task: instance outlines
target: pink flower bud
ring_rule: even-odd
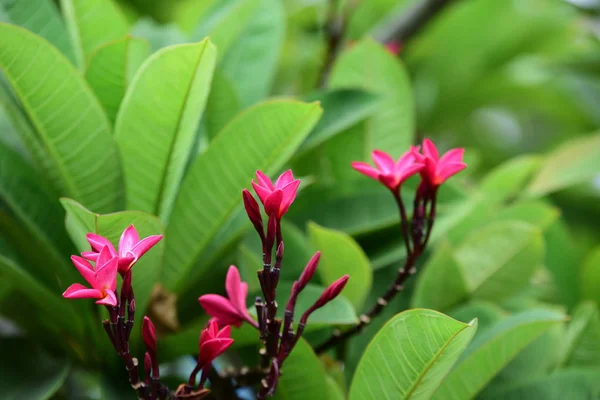
[[[156,339],[155,328],[151,320],[145,315],[143,319],[142,332],[143,340],[149,352],[155,354],[156,352]]]
[[[203,367],[211,363],[216,358],[224,352],[227,348],[233,344],[233,339],[230,338],[230,334],[231,328],[228,326],[219,331],[217,321],[211,320],[208,327],[202,330],[199,341],[199,357],[198,364]]]
[[[259,206],[257,202],[250,192],[246,188],[242,191],[244,206],[247,214],[251,222],[259,234],[262,240],[264,237],[264,232],[262,216],[260,210]]]

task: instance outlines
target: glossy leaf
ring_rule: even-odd
[[[598,292],[598,286],[600,283],[600,247],[595,247],[587,256],[584,261],[581,271],[579,283],[581,288],[581,294],[584,299],[593,300],[600,307],[600,295]]]
[[[598,155],[600,152],[600,134],[595,134],[568,142],[550,154],[543,162],[539,171],[527,189],[530,195],[535,196],[543,195],[581,183],[591,179],[600,172],[600,159]]]
[[[370,291],[372,282],[372,272],[369,260],[359,245],[348,235],[342,232],[325,228],[313,223],[309,223],[308,228],[309,238],[315,249],[319,249],[322,253],[319,265],[317,270],[323,284],[327,286],[345,274],[351,277],[346,286],[342,295],[349,299],[357,310],[361,309]]]
[[[115,137],[121,151],[127,191],[127,208],[159,215],[163,221],[167,219],[190,155],[198,124],[206,103],[216,59],[216,49],[208,39],[199,43],[172,46],[161,50],[153,55],[141,66],[125,96],[117,118],[115,129]]]
[[[274,101],[254,107],[239,116],[224,128],[205,153],[199,156],[191,166],[181,187],[168,228],[164,281],[168,288],[179,289],[192,282],[187,281],[187,274],[196,266],[202,253],[235,210],[241,206],[241,188],[248,187],[257,169],[271,174],[282,165],[305,138],[320,116],[321,110],[317,104],[309,104],[287,101]]]
[[[240,96],[241,104],[243,108],[251,105],[267,97],[270,92],[275,76],[277,65],[282,49],[285,31],[285,12],[283,4],[278,0],[260,0],[259,5],[254,10],[249,23],[239,37],[227,52],[222,62],[222,71],[234,84]]]
[[[70,64],[68,60],[47,42],[35,35],[20,28],[0,23],[0,66],[15,90],[38,134],[37,139],[39,146],[43,148],[48,159],[52,161],[52,167],[57,178],[56,184],[62,194],[69,195],[95,210],[102,211],[112,210],[119,207],[122,197],[122,185],[117,150],[110,135],[110,124],[97,101],[81,77]]]
[[[561,365],[571,367],[600,367],[600,314],[596,304],[589,302],[584,302],[572,312],[572,319],[569,323],[566,332],[566,337],[561,346],[562,354]]]
[[[541,161],[540,157],[530,155],[526,155],[512,159],[497,167],[486,175],[480,184],[480,190],[493,199],[499,201],[503,201],[513,196],[518,197],[528,180],[540,165]]]
[[[429,399],[435,390],[466,347],[475,333],[477,325],[476,320],[467,325],[435,311],[429,310],[417,309],[401,313],[388,321],[372,340],[366,349],[359,363],[350,388],[349,400],[386,399]]]
[[[51,0],[0,0],[0,6],[9,18],[11,22],[41,36],[50,42],[66,56],[69,60],[74,61],[74,53],[66,27],[62,19],[59,11]]]
[[[65,224],[70,237],[77,246],[79,251],[89,251],[90,247],[86,240],[86,234],[92,232],[108,238],[116,248],[121,234],[132,223],[142,238],[152,235],[164,234],[164,229],[160,221],[154,216],[138,211],[126,211],[102,215],[91,212],[76,202],[70,199],[62,198],[61,202],[67,213]],[[136,309],[136,326],[140,326],[140,322],[149,303],[151,293],[160,276],[162,267],[164,245],[164,238],[148,252],[135,264],[134,269],[132,285],[135,291]],[[140,332],[136,330],[136,334]]]
[[[90,59],[84,74],[87,81],[92,88],[110,120],[113,124],[126,91],[130,84],[134,74],[143,61],[150,54],[149,43],[143,39],[127,36],[118,40],[109,42],[100,46],[90,54]]]
[[[78,66],[83,69],[87,66],[91,54],[100,46],[108,42],[120,39],[128,33],[128,27],[126,21],[116,4],[110,0],[61,0],[61,8],[65,17],[70,36],[75,49],[75,54]]]
[[[212,84],[207,102],[204,118],[205,128],[209,141],[213,139],[237,114],[241,109],[240,101],[238,93],[231,80],[220,71],[216,70],[213,77]]]
[[[524,348],[551,327],[563,322],[565,318],[562,314],[546,310],[531,310],[508,317],[473,341],[463,355],[459,362],[442,383],[432,398],[436,400],[471,399],[507,364]]]

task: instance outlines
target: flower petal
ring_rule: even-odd
[[[124,230],[120,238],[118,248],[119,256],[124,257],[127,253],[129,251],[140,241],[138,233],[133,224]]]
[[[230,338],[231,334],[231,328],[230,326],[226,326],[217,333],[216,337],[219,338]]]
[[[283,194],[282,189],[277,189],[271,193],[266,199],[264,204],[265,212],[270,216],[279,213],[280,207],[282,202]]]
[[[117,305],[117,301],[116,294],[112,291],[109,291],[105,292],[105,297],[100,300],[96,301],[96,304],[106,305],[115,306]]]
[[[435,145],[430,139],[427,138],[423,140],[423,155],[431,158],[435,161],[439,161],[439,153],[436,146]]]
[[[233,265],[231,265],[228,270],[225,285],[227,294],[231,305],[237,310],[246,310],[246,300],[248,285],[242,282],[238,269]]]
[[[294,201],[296,197],[298,188],[301,182],[300,180],[294,180],[287,185],[282,189],[283,195],[280,207],[279,215],[280,217],[288,211],[291,205]]]
[[[113,256],[117,254],[111,242],[106,238],[102,236],[98,235],[94,233],[87,233],[86,237],[91,246],[94,251],[99,252],[101,251],[103,247],[107,246],[111,252]]]
[[[439,185],[445,181],[452,176],[465,169],[468,166],[464,163],[452,163],[450,164],[446,164],[441,167],[439,173],[438,171],[438,175]]]
[[[81,255],[84,258],[90,261],[96,261],[98,256],[98,253],[94,251],[90,251],[88,252],[82,252]]]
[[[74,265],[82,276],[92,287],[95,285],[96,281],[95,271],[89,262],[83,258],[75,255],[71,256],[71,260]]]
[[[377,167],[380,171],[385,173],[392,172],[394,168],[394,161],[392,157],[388,153],[378,150],[374,150],[372,153],[372,158]]]
[[[113,257],[112,259],[100,267],[96,272],[96,280],[97,280],[95,288],[100,289],[104,289],[112,291],[116,290],[116,279],[118,267],[118,257]]]
[[[439,163],[441,164],[448,163],[462,163],[463,161],[464,152],[464,148],[457,148],[448,151],[440,158]]]
[[[222,354],[226,349],[232,345],[234,339],[228,338],[217,338],[213,339],[209,339],[204,342],[200,343],[199,356],[199,364],[204,366],[212,362],[216,358]]]
[[[259,198],[263,204],[264,205],[267,198],[272,192],[272,190],[264,188],[259,184],[255,183],[253,179],[251,183],[253,187]]]
[[[283,189],[283,187],[287,185],[293,181],[294,179],[293,174],[291,170],[288,170],[279,176],[275,183],[275,188],[279,189]]]
[[[271,192],[275,189],[272,182],[268,176],[261,171],[256,171],[257,181],[258,179],[259,184],[265,188],[266,189],[270,189]]]
[[[101,267],[112,259],[112,258],[117,257],[117,255],[111,252],[110,248],[108,246],[104,246],[100,251],[96,261],[96,265],[95,268],[97,272]]]
[[[88,298],[102,298],[102,293],[100,290],[92,289],[86,287],[80,284],[76,283],[67,288],[67,289],[63,294],[63,298],[73,298],[77,299]]]
[[[370,165],[364,162],[352,162],[352,168],[353,168],[357,171],[371,178],[378,180],[379,178],[379,171]]]
[[[131,249],[131,253],[133,253],[138,259],[159,242],[163,237],[163,235],[153,235],[145,238],[140,241]]]
[[[215,318],[219,325],[220,326],[235,325],[233,326],[239,327],[243,320],[236,309],[229,300],[222,296],[214,294],[207,294],[199,297],[199,302],[208,315]]]

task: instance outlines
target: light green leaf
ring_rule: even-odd
[[[565,339],[561,345],[562,355],[561,365],[572,367],[600,367],[600,315],[597,305],[591,302],[584,302],[575,309],[572,314],[572,318],[568,325]]]
[[[226,54],[222,61],[222,69],[225,75],[231,79],[239,93],[242,107],[247,107],[267,97],[271,89],[274,80],[284,38],[286,17],[283,3],[279,0],[260,0],[258,7],[254,11],[247,26]]]
[[[202,253],[242,202],[240,193],[241,189],[248,186],[257,169],[273,174],[291,156],[316,123],[321,113],[320,105],[286,101],[272,101],[252,108],[242,114],[224,128],[207,150],[195,160],[183,181],[168,228],[164,282],[169,289],[179,289],[190,283],[187,278],[188,274],[196,266]]]
[[[542,162],[542,166],[529,186],[527,190],[530,195],[535,196],[539,196],[569,187],[589,180],[600,172],[600,139],[600,134],[592,135],[569,141],[553,152]]]
[[[64,23],[58,10],[51,0],[0,0],[0,4],[8,16],[11,22],[41,36],[50,42],[66,56],[69,60],[74,61],[74,52]]]
[[[143,61],[150,54],[149,44],[146,40],[127,36],[118,40],[109,42],[100,46],[90,54],[90,59],[84,74],[86,79],[92,88],[110,120],[114,123],[120,106],[126,91],[130,84],[134,74]]]
[[[104,212],[120,208],[122,200],[122,180],[117,149],[110,135],[110,124],[100,105],[80,75],[71,65],[68,60],[46,41],[24,29],[0,23],[0,67],[13,87],[37,132],[37,147],[43,149],[49,164],[44,167],[53,170],[47,174],[55,179],[55,185],[61,194],[71,196],[93,210]]]
[[[188,160],[198,124],[206,103],[216,59],[216,49],[207,39],[199,43],[178,45],[165,48],[152,55],[140,68],[126,94],[118,114],[115,129],[115,137],[121,151],[127,191],[127,208],[159,215],[163,221],[167,219]]]
[[[218,49],[218,62],[222,60],[244,31],[249,24],[255,12],[260,5],[261,0],[227,0],[216,2],[206,14],[206,18],[201,21],[198,28],[192,36],[192,40],[199,40],[208,36]]]
[[[72,42],[74,44],[76,60],[80,70],[85,68],[93,51],[100,46],[110,41],[118,40],[127,34],[128,30],[127,22],[116,4],[111,0],[61,0],[61,6]]]
[[[91,212],[76,202],[70,199],[62,198],[61,202],[67,213],[65,224],[69,235],[80,251],[89,251],[89,245],[86,241],[86,234],[92,232],[105,237],[111,241],[117,249],[119,239],[122,233],[132,223],[142,238],[152,235],[164,234],[164,229],[158,218],[143,212],[135,211],[126,211],[102,215]],[[135,291],[136,309],[136,327],[139,323],[149,303],[150,297],[155,284],[158,280],[162,268],[164,245],[162,240],[147,253],[135,264],[134,269],[132,285]],[[133,334],[139,334],[138,330]]]
[[[581,269],[580,279],[581,295],[585,299],[593,300],[600,307],[600,294],[598,289],[600,282],[600,246],[594,248],[587,256],[584,261],[583,265]]]
[[[529,155],[525,155],[510,160],[502,164],[494,169],[485,176],[481,182],[479,188],[485,195],[496,201],[503,201],[514,196],[518,196],[524,187],[527,181],[541,164],[541,157]]]
[[[476,318],[478,322],[478,327],[476,337],[479,336],[489,328],[493,326],[505,317],[507,314],[501,307],[491,302],[478,300],[476,300],[462,305],[448,312],[449,316],[455,319],[466,323]]]
[[[205,128],[209,140],[214,139],[217,134],[234,118],[241,109],[239,96],[231,80],[217,69],[214,74],[204,116]]]
[[[346,398],[345,394],[343,390],[340,386],[331,376],[327,375],[326,378],[327,397],[325,398],[328,400],[345,400]]]
[[[317,270],[323,284],[327,286],[345,274],[351,276],[342,295],[351,301],[356,310],[360,310],[370,291],[373,277],[369,260],[360,246],[348,235],[342,232],[325,228],[313,223],[309,223],[308,228],[309,237],[314,248],[322,252],[319,266]]]
[[[434,400],[465,400],[474,398],[481,389],[506,365],[524,348],[549,329],[565,320],[565,315],[546,310],[531,310],[508,317],[473,341],[464,354],[459,362],[442,383],[433,397]]]
[[[358,365],[350,389],[349,400],[410,399],[429,399],[473,337],[477,326],[476,319],[469,324],[462,323],[433,310],[416,309],[401,313],[388,321],[372,340],[366,349]]]
[[[412,143],[415,126],[415,110],[408,75],[400,61],[390,53],[381,45],[368,39],[360,42],[347,51],[341,54],[333,68],[329,82],[329,88],[336,89],[344,88],[355,89],[359,88],[372,92],[382,98],[378,111],[369,119],[365,126],[365,144],[364,153],[359,155],[365,162],[371,149],[384,149],[395,156],[405,152]]]
[[[524,288],[537,267],[541,266],[544,255],[544,242],[539,229],[525,223],[512,221],[504,221],[494,223],[473,232],[454,250],[448,246],[440,247],[418,278],[412,301],[413,307],[435,307],[439,309],[447,309],[467,297],[493,301],[507,297]]]
[[[273,400],[293,400],[316,399],[327,399],[328,392],[325,369],[311,347],[305,340],[301,338],[296,345],[285,362],[282,368],[282,374],[279,380],[278,385]]]

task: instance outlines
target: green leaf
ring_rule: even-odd
[[[122,185],[117,148],[110,135],[110,124],[100,105],[80,75],[71,65],[68,60],[46,41],[24,29],[0,23],[0,67],[12,85],[37,132],[37,146],[43,150],[48,161],[49,175],[55,178],[55,184],[61,194],[70,196],[92,209],[103,212],[119,208],[122,200]]]
[[[324,110],[323,116],[317,125],[300,148],[296,157],[304,153],[316,148],[334,136],[340,133],[359,122],[370,116],[378,109],[379,101],[379,96],[363,90],[353,89],[339,89],[313,93],[305,98],[309,101],[319,100]]]
[[[597,156],[600,152],[600,134],[596,134],[569,141],[553,152],[544,160],[539,171],[527,189],[528,193],[533,196],[540,196],[578,184],[589,180],[600,172],[600,157]]]
[[[343,390],[340,386],[330,375],[326,376],[327,400],[345,400],[346,398],[345,394]]]
[[[250,19],[249,23],[240,36],[233,44],[222,61],[222,69],[224,74],[232,80],[240,96],[241,104],[243,108],[251,105],[267,97],[271,89],[274,80],[284,38],[286,17],[283,3],[279,0],[261,0]]]
[[[377,112],[369,119],[365,127],[365,146],[364,153],[358,156],[366,161],[369,151],[377,148],[384,149],[396,156],[406,151],[412,142],[415,125],[415,109],[408,75],[401,63],[381,45],[371,40],[363,40],[341,55],[333,67],[328,87],[334,89],[347,88],[354,89],[359,88],[372,92],[382,98]]]
[[[0,345],[3,355],[0,359],[0,389],[4,400],[26,399],[31,400],[43,400],[52,398],[53,394],[58,391],[65,381],[69,372],[69,362],[65,359],[54,359],[41,351],[36,344],[21,338],[0,338]]]
[[[372,340],[366,349],[359,363],[350,388],[349,400],[385,399],[429,399],[433,393],[470,341],[476,330],[477,324],[476,320],[469,324],[462,323],[433,310],[416,309],[401,313],[388,321]]]
[[[562,366],[575,367],[600,367],[600,314],[596,304],[589,302],[584,302],[575,309],[572,314],[572,318],[568,325],[565,339],[561,345],[561,349],[563,354],[561,362]]]
[[[148,212],[160,216],[163,221],[167,219],[188,160],[198,124],[206,103],[216,57],[216,48],[207,39],[199,43],[178,45],[165,48],[152,55],[140,68],[126,94],[117,118],[115,129],[115,137],[121,151],[127,191],[127,208]]]
[[[105,237],[111,241],[116,249],[122,232],[130,225],[134,225],[141,238],[153,235],[164,234],[164,229],[159,219],[143,212],[135,211],[126,211],[102,215],[91,212],[76,202],[70,199],[62,198],[61,202],[67,213],[65,224],[71,238],[81,252],[90,250],[86,240],[86,234],[91,232]],[[159,278],[162,268],[164,245],[162,240],[141,258],[134,267],[132,286],[135,291],[136,309],[136,327],[139,323],[149,303],[150,297],[155,284]]]
[[[66,56],[69,60],[74,61],[74,53],[66,27],[58,10],[51,0],[0,0],[0,5],[4,10],[8,16],[11,22],[43,37],[51,43]]]
[[[491,302],[479,300],[476,300],[462,305],[448,312],[449,316],[455,319],[466,323],[476,318],[478,322],[476,337],[481,335],[481,334],[504,318],[505,318],[507,313],[499,306]]]
[[[542,264],[544,253],[544,242],[539,229],[523,222],[503,221],[494,223],[475,231],[453,250],[449,245],[439,249],[419,276],[412,301],[413,307],[435,307],[439,309],[446,309],[467,297],[493,301],[507,297],[526,287],[535,270]]]
[[[181,186],[168,228],[164,282],[169,289],[180,289],[188,283],[187,276],[197,264],[202,253],[232,214],[242,203],[240,193],[241,189],[248,186],[257,169],[273,174],[291,156],[315,124],[320,116],[321,110],[318,104],[310,104],[288,101],[273,101],[256,106],[243,113],[225,127],[205,152],[197,158],[190,168]]]
[[[239,97],[237,92],[231,80],[218,70],[216,70],[213,77],[212,84],[207,102],[204,118],[206,132],[209,140],[214,139],[219,132],[234,118],[241,109]]]
[[[130,84],[134,74],[143,61],[150,54],[149,43],[144,39],[140,39],[129,36],[103,44],[90,54],[90,59],[84,74],[86,79],[98,98],[111,122],[115,122],[116,116],[126,91]]]
[[[498,201],[503,201],[514,196],[518,196],[531,176],[540,165],[541,161],[540,156],[524,155],[510,160],[497,167],[487,174],[481,182],[479,187],[480,191],[484,193],[491,198]]]
[[[442,383],[432,399],[436,400],[471,399],[506,365],[525,347],[553,326],[562,323],[565,319],[564,315],[546,310],[531,310],[508,317],[473,341],[464,354],[459,362]]]
[[[261,0],[226,0],[215,3],[207,13],[207,17],[199,24],[199,28],[192,35],[192,40],[199,40],[208,36],[218,49],[218,62],[222,60],[250,23],[256,11],[260,5]]]
[[[580,277],[581,296],[585,299],[593,300],[600,308],[600,294],[598,291],[598,286],[600,283],[600,246],[593,249],[585,259],[581,271]]]
[[[75,48],[75,54],[78,66],[83,69],[87,66],[91,55],[98,47],[108,42],[120,39],[128,33],[128,27],[125,18],[121,13],[116,4],[111,0],[61,0],[61,6],[67,25],[72,42]]]
[[[349,299],[357,310],[361,309],[370,291],[373,277],[369,260],[360,246],[348,235],[342,232],[324,228],[314,223],[309,223],[308,228],[309,237],[314,247],[323,253],[317,270],[323,284],[327,286],[345,274],[351,276],[342,295]]]

